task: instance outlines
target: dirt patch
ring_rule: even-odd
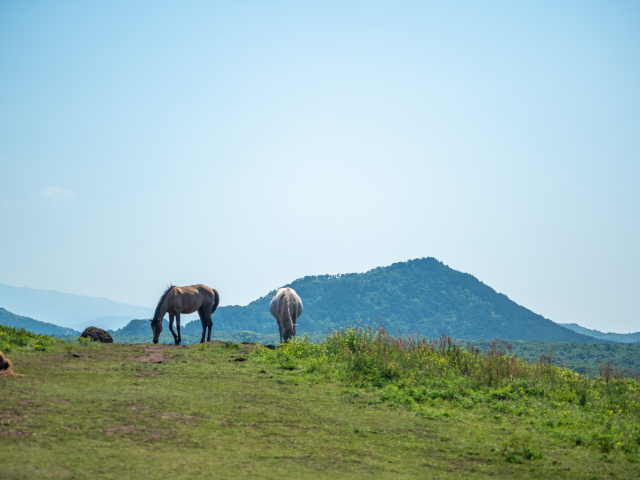
[[[60,360],[66,358],[67,358],[71,355],[70,354],[64,353],[65,354],[46,355],[42,357],[44,358],[56,360]]]
[[[67,400],[63,399],[53,399],[52,402],[62,404],[71,404],[71,402]]]
[[[130,360],[142,363],[162,363],[170,361],[173,358],[170,356],[165,358],[164,354],[168,350],[172,350],[176,348],[180,348],[180,346],[172,345],[145,345],[144,347],[145,355],[138,357],[127,358],[127,360]]]
[[[140,430],[142,430],[138,428],[129,426],[114,426],[116,427],[112,427],[104,429],[104,433],[108,435],[123,434],[127,434],[134,433]]]
[[[27,433],[23,431],[19,430],[16,430],[12,431],[8,431],[2,432],[3,435],[12,436],[23,436],[27,435]]]
[[[146,377],[148,377],[159,374],[160,372],[156,370],[141,370],[138,372],[136,372],[140,375]]]
[[[22,417],[9,414],[9,412],[0,412],[0,425],[8,426],[12,421],[17,421],[22,420]]]
[[[159,418],[170,419],[177,419],[185,421],[194,421],[194,418],[193,418],[189,416],[173,412],[166,412],[155,416]]]
[[[20,405],[30,405],[35,403],[35,401],[30,399],[27,399],[19,401]]]

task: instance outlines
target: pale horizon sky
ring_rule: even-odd
[[[221,291],[222,305],[246,304],[275,288],[307,275],[359,272],[415,258],[433,256],[453,268],[471,274],[518,303],[554,321],[621,333],[639,331],[640,248],[640,5],[636,2],[226,2],[6,2],[0,9],[0,283],[100,297],[141,306],[154,306],[165,285],[205,283]]]

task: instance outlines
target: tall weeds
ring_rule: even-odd
[[[541,356],[537,362],[528,362],[514,355],[509,342],[497,340],[482,351],[470,344],[462,345],[445,335],[435,339],[425,339],[416,335],[392,337],[385,328],[374,330],[370,328],[347,327],[330,333],[321,344],[313,344],[305,339],[293,341],[274,350],[259,347],[255,353],[266,362],[277,363],[282,370],[301,370],[318,373],[352,383],[356,386],[387,389],[387,398],[399,403],[418,403],[435,399],[458,400],[480,396],[486,401],[551,397],[579,406],[593,408],[600,411],[630,414],[640,421],[640,383],[617,369],[611,362],[601,366],[599,376],[591,378],[564,368],[552,349],[550,354]]]

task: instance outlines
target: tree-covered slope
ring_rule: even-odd
[[[514,340],[509,342],[512,348],[512,353],[531,362],[535,362],[543,355],[556,359],[556,364],[565,366],[580,373],[584,373],[596,377],[599,373],[599,362],[603,367],[610,361],[626,374],[628,370],[640,375],[640,345],[624,344],[611,342],[591,344],[568,342],[549,342],[533,340],[527,341]],[[480,340],[469,342],[482,351],[486,348],[491,350],[491,340]]]
[[[434,258],[424,258],[377,268],[361,274],[310,276],[299,279],[288,285],[297,291],[304,303],[304,312],[299,321],[298,333],[325,332],[329,329],[339,328],[359,318],[375,327],[381,323],[394,334],[400,328],[404,333],[417,332],[426,337],[446,334],[456,338],[473,339],[501,338],[515,340],[535,339],[589,343],[603,341],[567,329],[515,303],[506,296],[497,292],[471,275],[454,270]],[[243,307],[237,306],[220,307],[214,316],[214,329],[219,330],[248,330],[260,333],[271,333],[277,328],[268,308],[273,292]]]
[[[624,334],[616,333],[606,333],[596,330],[586,328],[574,323],[568,323],[564,324],[558,324],[573,331],[579,333],[601,339],[621,343],[640,343],[640,332]]]
[[[10,326],[16,328],[24,327],[28,331],[38,334],[57,335],[80,335],[80,332],[75,330],[40,321],[30,318],[18,315],[8,311],[4,308],[0,308],[0,324]]]

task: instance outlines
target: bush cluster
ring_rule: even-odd
[[[28,331],[23,327],[19,329],[10,326],[0,325],[0,351],[6,353],[10,352],[15,348],[23,348],[29,350],[46,351],[51,345],[61,342],[47,335],[37,334]]]

